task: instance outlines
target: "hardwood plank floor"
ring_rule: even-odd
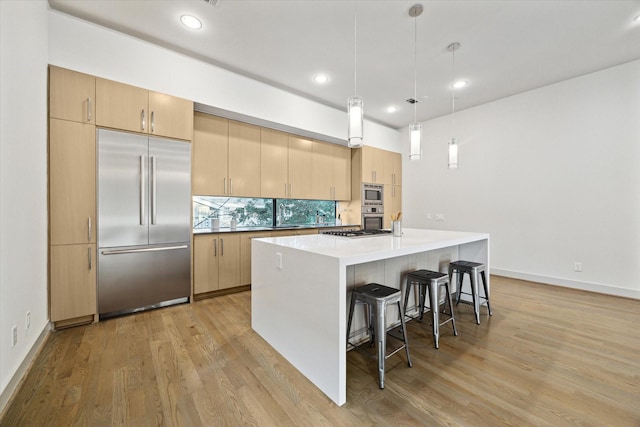
[[[0,422],[0,426],[236,426],[240,425],[273,426],[425,425],[474,426],[640,426],[640,301],[625,299],[492,276],[492,318],[483,309],[480,326],[474,323],[471,305],[457,306],[456,317],[459,335],[454,338],[449,325],[442,327],[439,350],[434,349],[430,329],[415,322],[407,324],[413,368],[407,368],[403,351],[388,360],[384,391],[377,387],[376,363],[355,352],[348,352],[347,403],[342,408],[335,405],[250,329],[250,291],[143,313],[52,333]]]

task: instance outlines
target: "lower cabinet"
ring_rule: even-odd
[[[194,235],[194,294],[201,294],[240,286],[240,237],[239,233]]]
[[[241,285],[251,285],[251,245],[252,239],[257,238],[269,237],[273,234],[270,232],[246,232],[240,234],[241,247],[240,250],[240,267],[241,265],[240,279]]]
[[[55,326],[69,326],[73,324],[88,323],[92,321],[97,309],[96,298],[96,244],[75,244],[73,245],[63,245],[51,246],[50,256],[51,268],[50,276],[51,296],[51,322],[61,322]]]

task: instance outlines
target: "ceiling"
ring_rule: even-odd
[[[423,121],[450,113],[452,92],[450,84],[454,78],[468,80],[468,87],[454,91],[456,111],[640,58],[640,21],[633,21],[640,13],[640,0],[465,0],[428,1],[376,0],[370,1],[322,0],[211,0],[180,1],[48,0],[51,8],[177,51],[345,111],[347,98],[355,94],[364,99],[366,118],[394,128],[402,128],[414,121],[414,106],[405,101],[414,96],[414,47],[417,60],[417,121]],[[180,23],[180,16],[187,13],[197,16],[203,23],[202,30],[189,30]],[[409,8],[419,2],[425,10],[418,18],[409,17]],[[457,41],[462,45],[455,55],[455,69],[447,45]],[[330,81],[322,86],[313,82],[312,75],[326,73]],[[357,15],[357,57],[354,52],[354,25]],[[400,109],[391,115],[384,110],[393,104]],[[353,70],[357,58],[357,75]]]

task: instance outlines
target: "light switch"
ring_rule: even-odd
[[[282,254],[280,253],[276,253],[276,266],[280,271],[282,268]]]

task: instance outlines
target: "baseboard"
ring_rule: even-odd
[[[553,285],[588,291],[598,293],[634,299],[640,299],[640,290],[635,290],[616,287],[591,283],[538,275],[518,272],[500,269],[491,268],[491,274],[494,275],[512,278]]]
[[[2,420],[9,403],[10,403],[14,394],[19,388],[22,382],[30,370],[33,362],[46,342],[53,326],[48,322],[45,326],[23,361],[5,388],[0,394],[0,421]]]

